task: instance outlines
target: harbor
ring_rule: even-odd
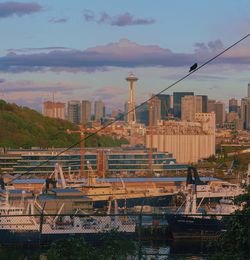
[[[15,183],[20,184],[17,179],[13,181],[13,186],[2,186],[0,210],[0,219],[1,244],[17,245],[30,246],[45,244],[74,235],[81,235],[87,240],[98,240],[98,236],[113,230],[126,236],[141,240],[147,240],[155,237],[167,240],[182,238],[200,238],[207,239],[219,236],[221,232],[227,228],[221,218],[216,218],[217,214],[226,216],[238,209],[229,203],[227,211],[223,211],[222,199],[231,198],[244,193],[238,186],[216,179],[200,178],[195,167],[188,167],[186,180],[175,178],[158,178],[144,179],[137,178],[125,180],[98,180],[89,162],[88,165],[87,179],[67,180],[60,165],[56,163],[54,171],[46,180],[40,179],[41,185],[39,195],[32,185],[34,180],[22,180],[28,182],[29,189],[16,189]],[[220,211],[200,213],[199,209],[206,208],[205,199],[215,199],[220,200]],[[173,203],[178,193],[186,197],[178,209]],[[19,186],[19,188],[25,188],[25,186]]]

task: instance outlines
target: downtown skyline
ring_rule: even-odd
[[[2,34],[2,38],[0,50],[0,99],[41,110],[42,101],[51,99],[54,91],[56,100],[65,101],[75,99],[102,100],[109,105],[108,109],[123,108],[124,102],[128,100],[128,85],[125,79],[132,70],[139,79],[135,87],[135,99],[137,104],[149,98],[152,93],[156,93],[188,73],[189,67],[195,62],[201,64],[215,55],[245,35],[249,32],[250,18],[248,12],[250,5],[249,1],[211,1],[207,3],[198,3],[192,0],[187,3],[180,1],[173,3],[165,1],[154,3],[150,1],[102,1],[52,1],[18,1],[12,2],[0,1],[0,27]],[[213,99],[225,101],[233,97],[238,99],[247,96],[246,87],[249,81],[250,37],[219,58],[164,94],[170,94],[183,91],[192,91],[197,94],[206,95]]]

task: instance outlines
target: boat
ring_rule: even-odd
[[[72,188],[80,190],[84,195],[92,200],[94,208],[103,208],[108,207],[110,201],[116,200],[119,208],[129,208],[140,205],[159,206],[166,206],[170,204],[170,202],[175,194],[175,191],[169,190],[165,188],[157,188],[153,186],[145,188],[127,188],[123,180],[120,177],[121,186],[117,187],[108,182],[97,180],[97,177],[92,168],[89,162],[87,162],[88,169],[87,176],[86,180],[65,180],[64,175],[61,168],[59,164],[56,164],[55,169],[55,178],[57,182],[61,182],[63,188]]]
[[[228,215],[236,210],[238,208],[232,203],[228,203],[229,200],[222,200],[220,205],[212,212],[211,211],[203,215],[202,212],[198,211],[200,204],[197,207],[197,186],[207,184],[196,178],[192,178],[191,171],[187,179],[186,198],[184,212],[181,212],[179,207],[177,214],[166,214],[166,218],[168,222],[169,228],[173,239],[212,239],[218,237],[221,233],[226,231],[227,227],[225,222],[223,220],[222,215]],[[225,204],[223,207],[223,203]]]
[[[185,201],[186,195],[189,191],[188,190],[190,187],[189,188],[187,184],[195,184],[195,188],[196,194],[195,194],[197,201],[200,205],[205,203],[212,202],[219,203],[220,200],[225,198],[230,200],[235,197],[244,193],[244,189],[242,188],[237,184],[233,184],[223,180],[217,179],[215,180],[217,181],[209,181],[201,180],[201,179],[196,168],[192,166],[190,166],[187,171],[186,184],[185,184],[179,188],[178,194],[180,198],[184,199],[184,203]]]
[[[77,213],[73,215],[60,215],[64,205],[63,204],[55,216],[47,215],[43,207],[40,207],[42,211],[40,215],[34,215],[34,211],[36,204],[34,200],[30,200],[26,209],[24,205],[16,206],[10,205],[7,194],[5,201],[0,203],[0,245],[33,246],[49,244],[56,240],[71,237],[75,235],[84,237],[85,241],[95,241],[102,238],[104,234],[108,235],[112,230],[123,235],[131,237],[135,235],[136,229],[136,224],[135,219],[129,218],[130,217],[122,218],[117,215],[108,215],[94,216],[79,214]]]

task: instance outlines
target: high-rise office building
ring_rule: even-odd
[[[246,129],[249,130],[250,130],[250,97],[246,98]]]
[[[208,111],[208,97],[205,95],[196,95],[202,98],[202,113],[207,113]]]
[[[215,112],[215,106],[216,100],[214,100],[208,99],[207,106],[207,111],[208,113]]]
[[[82,123],[81,122],[81,102],[77,100],[73,100],[68,102],[68,120],[73,123],[78,124]]]
[[[187,121],[191,122],[194,121],[196,112],[197,113],[202,113],[202,96],[183,96],[181,100],[181,119]]]
[[[225,104],[222,102],[216,102],[215,105],[215,109],[216,121],[216,125],[220,127],[222,127],[225,121]]]
[[[45,101],[47,102],[43,102],[42,107],[42,114],[45,116],[53,118],[65,119],[65,103],[57,102]]]
[[[250,83],[248,83],[248,97],[244,98],[241,99],[240,115],[242,126],[243,130],[244,129],[250,130]]]
[[[143,124],[145,124],[147,127],[149,124],[149,113],[148,104],[146,103],[142,104],[136,109],[136,114],[137,122]]]
[[[94,109],[95,117],[95,121],[99,121],[103,118],[105,117],[105,107],[104,103],[100,100],[101,101],[95,101]]]
[[[153,126],[156,126],[158,121],[162,120],[161,119],[161,101],[156,95],[153,99],[152,98],[150,102],[152,105],[152,122]]]
[[[250,97],[250,83],[248,83],[248,97]]]
[[[173,93],[174,109],[174,117],[181,118],[181,98],[185,96],[191,96],[189,95],[193,96],[195,94],[192,92],[175,92]]]
[[[129,105],[129,101],[128,101],[124,103],[124,121],[127,122],[128,122],[128,117]],[[137,114],[137,109],[136,112]]]
[[[241,116],[242,128],[245,129],[247,129],[246,126],[247,110],[247,98],[242,98],[241,101],[241,114],[240,112]]]
[[[156,96],[158,97],[156,98],[159,98],[161,102],[161,118],[162,120],[166,120],[168,116],[171,106],[171,96],[169,95],[164,94],[160,94]]]
[[[91,102],[87,100],[82,100],[81,109],[81,122],[84,124],[86,124],[91,121]]]
[[[234,112],[238,113],[238,103],[237,99],[233,98],[229,100],[229,112]]]
[[[241,119],[243,124],[243,128],[247,130],[250,130],[250,97],[246,97],[248,98],[243,98],[241,101]]]
[[[136,114],[137,122],[143,124],[144,124],[147,126],[149,126],[149,116],[150,106],[152,106],[152,125],[155,126],[157,125],[157,122],[161,120],[161,100],[157,97],[159,96],[156,96],[153,98],[148,102],[140,105],[136,110]]]

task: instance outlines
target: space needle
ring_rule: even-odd
[[[128,77],[125,79],[130,83],[129,86],[129,94],[128,109],[128,113],[127,118],[128,124],[132,124],[136,123],[135,103],[134,94],[134,82],[138,80],[138,78],[132,73],[130,73]]]

